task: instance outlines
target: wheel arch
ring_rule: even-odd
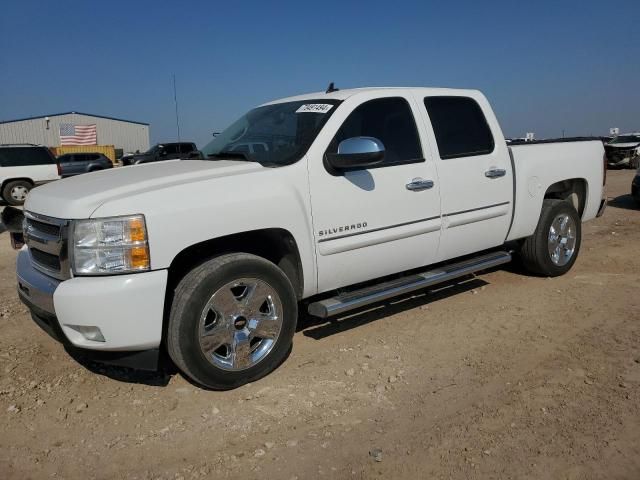
[[[588,196],[588,181],[583,178],[573,178],[571,179],[561,180],[550,185],[546,190],[543,199],[556,199],[570,201],[582,219],[584,213]]]
[[[297,243],[294,237],[288,230],[280,228],[268,228],[232,234],[200,242],[186,247],[175,256],[169,267],[168,287],[167,289],[168,295],[183,276],[197,265],[213,257],[228,253],[247,253],[256,255],[270,261],[282,269],[291,282],[298,299],[302,298],[304,287],[303,267]]]
[[[27,177],[11,177],[13,178],[8,178],[2,181],[2,183],[0,186],[0,190],[4,189],[7,184],[11,182],[18,181],[25,181],[31,184],[31,185],[35,185],[35,183],[31,178]]]

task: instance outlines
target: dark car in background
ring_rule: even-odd
[[[124,156],[121,160],[124,166],[175,159],[201,158],[201,155],[194,143],[188,142],[177,142],[173,143],[162,143],[152,146],[147,152]]]
[[[640,170],[639,168],[632,182],[631,193],[638,206],[640,206]]]
[[[62,178],[105,169],[113,168],[113,162],[107,157],[100,153],[70,153],[59,156],[57,159],[61,169],[61,174]]]

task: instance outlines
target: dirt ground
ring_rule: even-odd
[[[77,362],[34,324],[15,294],[14,259],[6,232],[0,240],[0,478],[111,478],[144,479],[239,478],[302,479],[439,478],[640,479],[640,212],[629,195],[632,171],[609,171],[607,188],[610,204],[603,218],[584,224],[582,250],[573,271],[556,279],[530,277],[513,267],[493,271],[431,293],[413,296],[328,324],[302,318],[290,357],[276,372],[258,382],[229,392],[210,392],[195,387],[179,374],[153,374]]]

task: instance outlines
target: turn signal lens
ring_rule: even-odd
[[[129,265],[132,270],[147,270],[150,266],[150,261],[148,247],[144,246],[145,247],[133,247],[128,251],[129,255]]]
[[[133,217],[129,219],[129,239],[131,243],[140,242],[146,242],[146,231],[144,221],[141,217]]]

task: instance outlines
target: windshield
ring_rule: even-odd
[[[296,162],[304,155],[328,119],[333,113],[340,102],[335,100],[307,100],[268,105],[256,108],[250,111],[226,129],[202,149],[204,159],[224,158],[226,154],[235,159],[241,157],[246,160],[258,162],[267,165],[286,165]]]
[[[155,145],[145,152],[142,153],[144,154],[152,154],[156,152],[159,148],[159,145]]]
[[[616,137],[609,143],[613,144],[632,143],[640,143],[640,135],[621,135]]]

